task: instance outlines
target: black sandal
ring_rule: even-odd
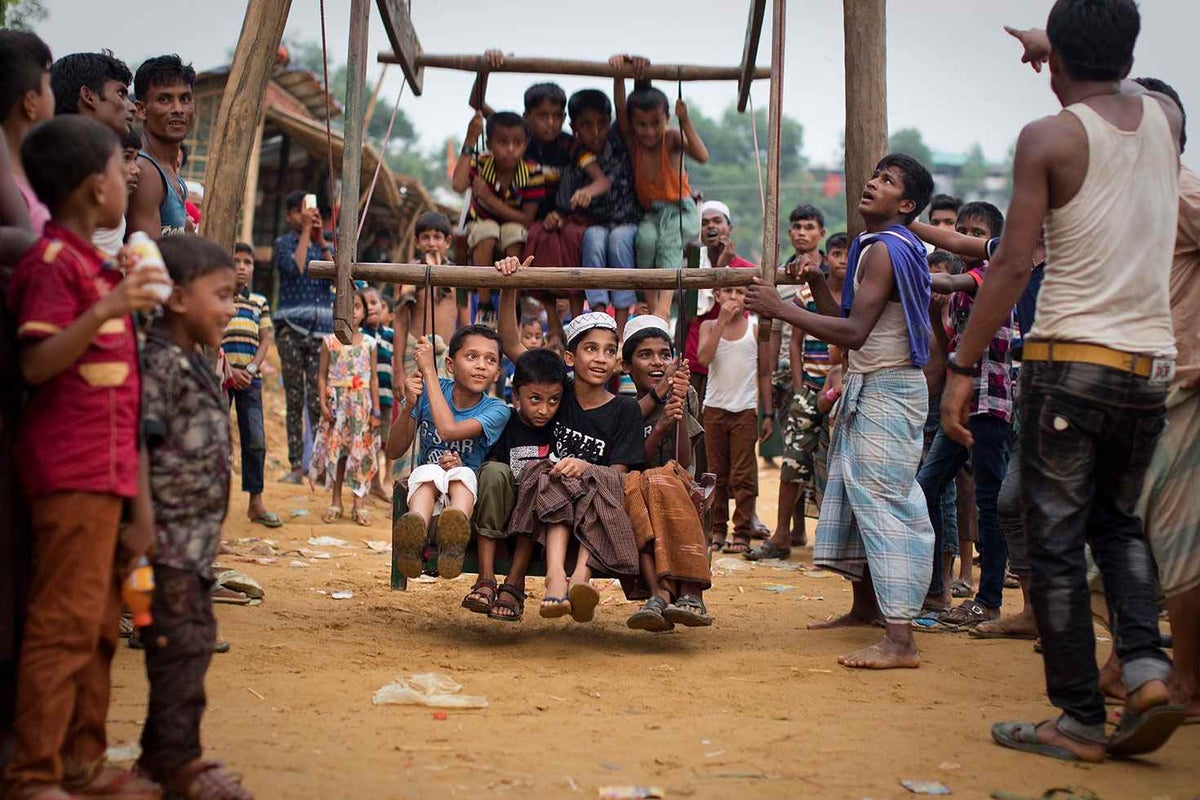
[[[526,593],[507,583],[501,583],[498,588],[497,593],[488,614],[489,619],[510,623],[519,622],[523,616]],[[500,608],[515,612],[510,615],[496,613]]]
[[[647,600],[641,608],[628,618],[627,625],[630,629],[652,632],[663,632],[670,631],[675,627],[674,623],[665,618],[664,612],[668,607],[667,603],[661,597],[655,596]]]
[[[663,612],[664,618],[671,623],[691,627],[706,627],[713,625],[713,619],[707,612],[706,606],[701,598],[693,595],[680,595]]]
[[[740,536],[735,536],[733,541],[725,543],[722,552],[726,554],[745,554],[750,552],[750,539]]]
[[[475,613],[488,614],[497,596],[497,585],[494,579],[480,577],[476,580],[469,593],[462,601],[461,606],[466,609]]]
[[[785,560],[790,557],[791,549],[790,547],[783,548],[777,547],[768,539],[762,543],[756,548],[744,553],[744,558],[750,561],[757,561],[767,559],[776,559]]]

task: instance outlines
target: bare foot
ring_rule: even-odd
[[[808,625],[808,630],[822,630],[849,627],[873,627],[878,618],[861,615],[853,610],[839,617]]]
[[[1171,690],[1165,682],[1158,680],[1152,680],[1146,682],[1134,692],[1125,697],[1125,713],[1141,714],[1153,707],[1169,704],[1171,700]]]
[[[1102,666],[1099,675],[1098,683],[1100,689],[1105,696],[1120,701],[1126,701],[1126,691],[1123,683],[1120,662],[1111,659]]]
[[[838,658],[838,663],[849,668],[882,670],[900,668],[916,668],[920,666],[920,657],[914,642],[903,644],[897,643],[885,638],[878,643]]]

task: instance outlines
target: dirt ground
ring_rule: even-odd
[[[208,755],[231,764],[260,799],[288,798],[597,797],[599,786],[657,786],[666,798],[908,798],[900,779],[941,780],[957,797],[985,798],[997,788],[1036,798],[1052,787],[1085,786],[1104,799],[1188,800],[1200,795],[1200,726],[1182,729],[1165,748],[1146,761],[1077,766],[1002,749],[991,742],[988,728],[997,719],[1043,719],[1052,712],[1045,699],[1041,661],[1027,642],[977,641],[955,634],[917,634],[924,661],[919,670],[873,673],[844,670],[834,659],[877,638],[877,630],[809,632],[806,625],[849,608],[849,585],[834,575],[765,567],[716,576],[707,600],[716,625],[655,635],[628,630],[624,620],[635,608],[607,585],[594,624],[538,618],[541,580],[530,580],[531,599],[523,623],[505,626],[458,607],[473,577],[412,584],[406,593],[389,590],[389,555],[368,548],[366,541],[390,541],[388,510],[376,504],[371,527],[319,522],[329,495],[271,482],[283,472],[282,395],[273,386],[268,395],[268,502],[288,523],[274,532],[248,522],[236,475],[225,539],[271,538],[279,555],[260,555],[246,542],[221,563],[258,579],[267,593],[260,607],[217,606],[222,636],[232,642],[232,653],[215,656],[208,677],[209,704],[203,733]],[[484,710],[452,710],[441,720],[428,707],[372,705],[372,695],[396,676],[431,671],[447,674],[491,704]],[[115,666],[109,742],[118,747],[137,740],[145,709],[146,685],[140,654],[121,647]],[[759,509],[766,520],[773,515],[778,473],[763,469]],[[346,540],[346,547],[309,545],[308,538],[327,535]],[[793,554],[794,563],[811,564],[811,550]],[[302,549],[329,554],[322,559],[285,551]],[[351,590],[352,599],[332,599],[338,590]]]

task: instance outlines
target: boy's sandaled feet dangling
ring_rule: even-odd
[[[674,629],[675,624],[666,619],[663,612],[667,609],[668,605],[661,597],[653,596],[644,603],[642,607],[628,618],[627,625],[630,629],[652,632],[666,632]]]
[[[425,520],[415,512],[408,512],[394,523],[392,536],[393,554],[393,563],[396,569],[407,578],[415,578],[420,576],[423,569],[427,530]]]
[[[520,621],[523,615],[526,596],[524,592],[509,584],[503,583],[498,588],[496,596],[488,613],[488,619],[512,623]]]
[[[790,557],[791,547],[781,548],[776,546],[768,539],[757,547],[744,553],[744,558],[750,561],[756,561],[768,559],[776,559],[785,560]]]
[[[539,611],[539,615],[544,618],[553,619],[560,618],[571,613],[572,608],[569,600],[564,596],[556,596],[546,595],[540,603]]]
[[[343,514],[343,507],[338,505],[332,505],[322,513],[321,518],[322,522],[326,524],[331,524],[340,520]]]
[[[452,579],[458,577],[462,572],[466,549],[470,538],[470,521],[462,511],[454,508],[446,508],[437,519],[436,538],[438,548],[437,569],[440,577]]]
[[[497,585],[494,579],[479,577],[472,586],[468,595],[463,600],[460,606],[475,613],[489,614],[497,595]]]
[[[688,594],[678,596],[663,612],[663,617],[670,622],[688,627],[705,627],[713,625],[713,619],[708,613],[702,598]]]
[[[567,597],[570,608],[570,614],[573,620],[580,623],[591,622],[594,617],[595,610],[600,601],[599,593],[592,587],[588,581],[577,583],[572,583],[568,591]]]

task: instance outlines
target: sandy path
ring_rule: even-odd
[[[852,672],[838,667],[835,656],[872,641],[877,631],[808,632],[805,625],[848,608],[849,588],[841,579],[766,568],[719,577],[707,600],[718,621],[713,628],[653,635],[629,631],[623,622],[632,609],[615,589],[607,589],[595,623],[585,626],[537,618],[535,602],[520,625],[497,624],[458,608],[471,578],[416,584],[403,594],[388,589],[389,556],[372,552],[363,542],[389,539],[385,510],[376,506],[374,526],[322,525],[318,518],[329,497],[275,484],[268,487],[269,504],[287,520],[292,510],[308,511],[275,532],[249,524],[237,494],[226,529],[227,539],[271,537],[281,550],[307,548],[332,555],[292,568],[293,554],[266,565],[221,559],[261,581],[268,595],[260,607],[217,607],[222,635],[233,642],[233,652],[213,658],[204,735],[209,754],[239,769],[259,798],[596,797],[599,785],[651,784],[671,798],[897,798],[909,796],[897,781],[908,778],[942,780],[960,797],[985,798],[995,788],[1038,796],[1048,788],[1073,784],[1090,787],[1102,797],[1189,800],[1200,788],[1200,726],[1183,730],[1150,762],[1075,766],[1005,750],[991,743],[988,726],[997,719],[1047,717],[1040,661],[1027,642],[976,641],[957,635],[920,634],[923,668],[879,674]],[[395,675],[424,671],[446,672],[492,704],[487,710],[452,712],[442,722],[426,707],[373,707],[371,695]],[[144,712],[146,687],[140,654],[121,647],[115,666],[110,735],[113,745],[136,739]],[[280,395],[268,393],[268,434],[273,454],[283,453]],[[775,473],[764,469],[761,506],[769,520],[775,497]],[[349,547],[310,547],[306,539],[324,534],[346,539]],[[341,589],[353,590],[353,599],[335,600],[325,593]],[[773,584],[793,587],[779,594],[764,588]],[[530,581],[534,599],[541,594],[540,580]]]

